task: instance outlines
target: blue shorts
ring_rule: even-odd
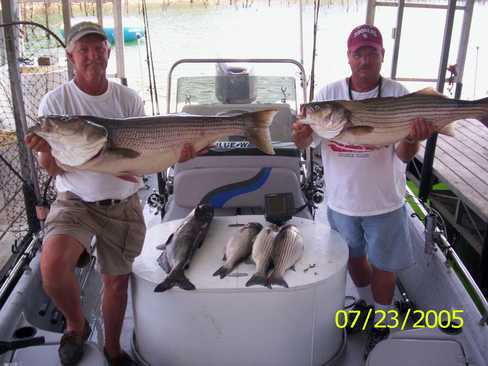
[[[350,216],[342,214],[328,208],[327,215],[331,228],[339,232],[349,246],[349,256],[354,257],[367,256],[370,263],[380,270],[392,272],[396,272],[406,268],[414,264],[413,250],[411,242],[408,221],[408,217],[405,206],[394,211],[380,215],[368,216]]]

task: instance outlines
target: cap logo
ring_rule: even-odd
[[[377,33],[374,29],[368,28],[361,28],[354,32],[353,36],[354,38],[358,37],[362,35],[363,38],[368,38],[368,33],[372,35],[370,36],[376,37],[374,38],[378,37]]]

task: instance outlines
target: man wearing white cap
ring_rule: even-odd
[[[328,221],[331,227],[339,232],[349,245],[349,273],[358,291],[360,299],[355,305],[355,310],[361,311],[360,321],[356,322],[355,326],[346,328],[350,334],[362,329],[368,310],[375,309],[375,322],[369,325],[369,339],[364,354],[365,358],[377,343],[388,336],[389,328],[376,327],[384,312],[392,314],[392,302],[396,278],[395,273],[412,265],[414,261],[407,223],[407,214],[404,200],[406,188],[406,163],[414,157],[418,150],[420,141],[429,137],[433,131],[423,119],[417,118],[412,124],[409,136],[395,145],[378,148],[367,146],[352,146],[318,138],[308,125],[295,123],[293,127],[294,141],[299,148],[305,148],[313,143],[320,144],[327,188]],[[352,76],[327,85],[321,89],[316,97],[316,101],[341,100],[357,100],[405,95],[409,92],[399,83],[382,77],[380,71],[384,56],[384,51],[381,33],[375,26],[364,24],[353,29],[347,40],[347,54]]]
[[[38,153],[39,164],[51,175],[56,177],[57,200],[52,204],[47,220],[41,260],[41,270],[44,289],[65,317],[66,327],[58,350],[61,363],[65,365],[77,365],[83,356],[84,344],[92,331],[83,314],[80,299],[80,287],[74,273],[75,267],[87,265],[93,236],[96,236],[97,263],[103,279],[102,310],[104,323],[105,341],[104,353],[111,366],[135,365],[134,361],[120,348],[120,337],[127,301],[128,282],[134,258],[140,254],[146,230],[141,207],[137,193],[141,185],[140,179],[135,177],[126,180],[106,174],[82,171],[65,172],[58,167],[45,140],[33,134],[26,136],[26,145]],[[97,23],[83,22],[73,26],[66,36],[66,54],[74,69],[74,78],[45,95],[39,106],[39,115],[91,115],[112,118],[144,116],[144,103],[135,91],[107,79],[106,70],[110,52],[110,45],[102,28]]]

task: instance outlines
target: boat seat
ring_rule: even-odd
[[[187,113],[201,115],[219,115],[235,113],[251,112],[269,109],[275,109],[279,112],[274,116],[270,130],[271,136],[273,141],[292,141],[291,134],[293,121],[295,121],[296,115],[291,109],[289,105],[285,103],[261,103],[259,104],[204,104],[186,105],[182,108],[182,112]]]
[[[465,366],[467,362],[462,346],[454,337],[441,337],[415,336],[415,332],[404,331],[395,333],[406,333],[397,337],[393,336],[377,344],[374,349],[370,353],[366,362],[366,366],[389,366],[393,364],[400,366],[416,366],[420,365],[439,366]]]
[[[264,208],[264,195],[270,193],[277,193],[292,192],[295,200],[295,207],[303,206],[305,202],[300,186],[300,175],[299,158],[290,156],[247,156],[238,155],[234,156],[202,156],[183,163],[176,163],[174,177],[174,201],[178,207],[193,208],[200,202],[209,202],[216,208]]]

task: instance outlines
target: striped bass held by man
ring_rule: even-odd
[[[138,176],[162,171],[177,162],[185,144],[191,143],[197,151],[205,148],[221,138],[232,135],[244,136],[259,149],[267,154],[274,154],[269,129],[277,110],[264,110],[262,111],[222,116],[173,115],[116,119],[111,119],[89,116],[48,116],[39,118],[40,123],[30,128],[29,131],[45,139],[51,147],[52,154],[61,167],[66,171],[81,170],[109,173],[117,176],[134,175]]]
[[[412,120],[420,116],[433,125],[436,132],[453,136],[453,121],[470,118],[478,120],[488,127],[488,98],[473,101],[450,99],[430,88],[426,88],[417,92],[398,97],[389,97],[375,98],[356,101],[338,100],[308,103],[304,105],[306,117],[298,122],[310,125],[316,134],[323,138],[346,144],[365,145],[387,145],[395,143],[407,137],[409,133]]]

